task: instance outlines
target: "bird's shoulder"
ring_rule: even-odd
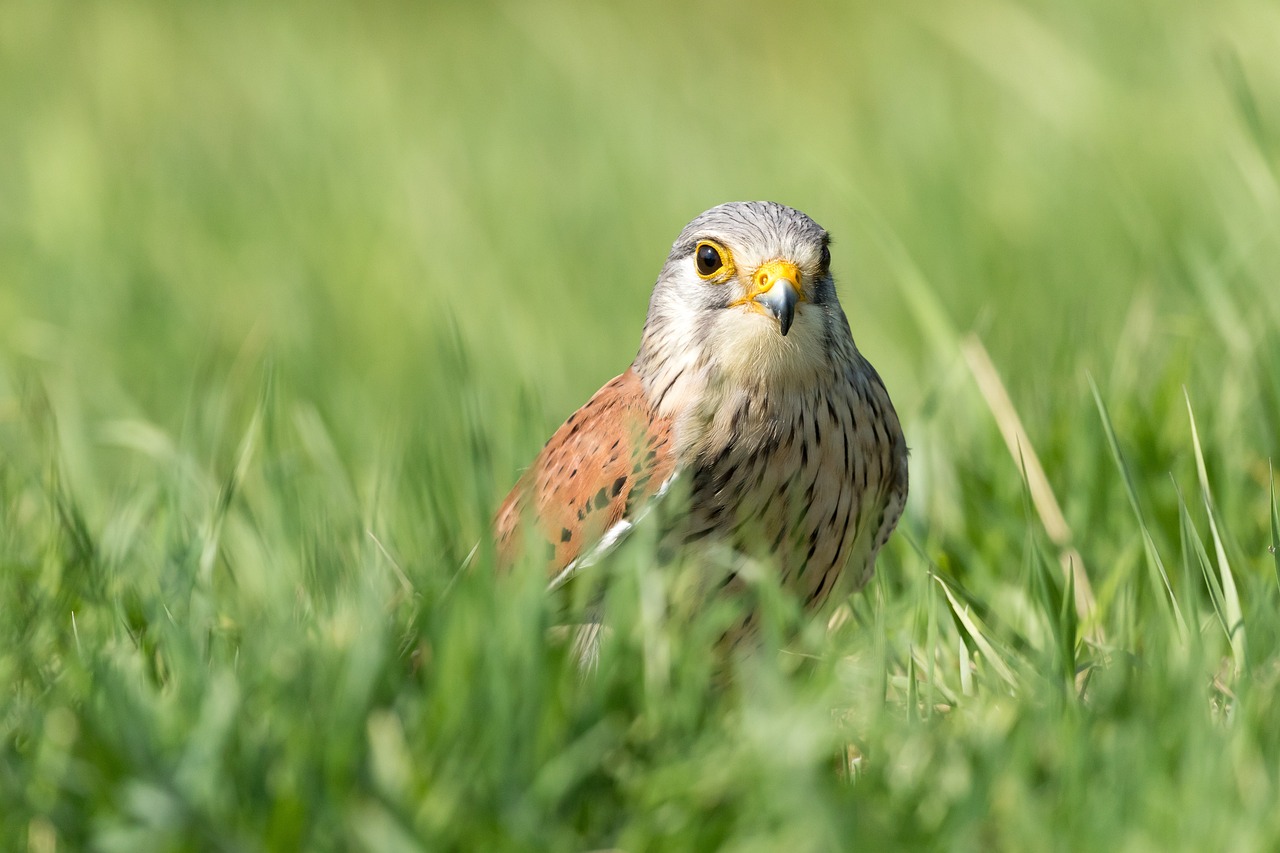
[[[555,577],[619,524],[632,518],[672,475],[675,467],[671,419],[658,415],[650,404],[637,374],[631,368],[605,385],[559,427],[503,503],[494,522],[500,560],[508,564],[525,550],[544,549],[550,576]]]

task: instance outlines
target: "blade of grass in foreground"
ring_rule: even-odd
[[[933,577],[943,589],[953,612],[966,633],[968,633],[985,659],[989,661],[994,671],[1012,689],[1016,690],[1018,686],[1017,678],[986,636],[967,605],[962,604],[954,595],[947,581],[935,573]]]
[[[1092,587],[1081,557],[1072,544],[1073,535],[1030,437],[986,348],[977,334],[969,334],[960,344],[961,351],[978,388],[992,415],[1010,453],[1019,465],[1025,490],[1046,533],[1059,551],[1059,561],[1073,591],[1073,605],[1076,609],[1078,620],[1090,625],[1093,641],[1100,643],[1105,641],[1103,630],[1096,617],[1097,606]]]
[[[1121,451],[1109,413],[1094,379],[1090,374],[1088,380],[1114,462],[1121,475],[1129,503],[1140,528],[1150,570],[1155,574],[1167,597],[1166,608],[1177,624],[1179,637],[1185,642],[1188,635],[1188,628],[1178,607],[1164,566],[1139,503],[1137,493],[1127,464]]]
[[[1024,513],[1027,524],[1026,565],[1025,570],[1052,636],[1055,650],[1055,665],[1064,675],[1064,684],[1070,687],[1075,681],[1075,642],[1077,618],[1073,584],[1074,577],[1073,566],[1069,563],[1064,564],[1063,582],[1066,589],[1066,596],[1061,594],[1056,584],[1051,560],[1043,551],[1033,529],[1032,497],[1026,458],[1019,444],[1018,458],[1022,471],[1022,486]]]
[[[1246,659],[1246,635],[1239,595],[1220,534],[1216,507],[1212,498],[1198,430],[1188,391],[1184,386],[1183,390],[1191,429],[1191,435],[1202,498],[1208,515],[1210,533],[1213,540],[1219,573],[1222,595],[1223,617],[1228,630],[1227,636],[1232,648],[1234,666],[1237,673],[1243,669]]]
[[[1224,594],[1221,586],[1212,570],[1209,558],[1201,536],[1192,519],[1184,498],[1175,483],[1178,499],[1180,536],[1182,541],[1184,568],[1184,580],[1188,591],[1194,588],[1192,577],[1193,572],[1191,565],[1193,557],[1207,588],[1216,618],[1230,643],[1232,634],[1224,600]],[[1187,594],[1187,617],[1197,622],[1192,596]]]
[[[1280,587],[1280,509],[1277,505],[1274,482],[1274,470],[1269,470],[1271,478],[1271,530],[1272,538],[1271,551],[1274,560],[1277,583]]]

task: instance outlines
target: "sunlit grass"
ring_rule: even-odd
[[[1274,849],[1280,840],[1280,518],[1272,468],[1280,422],[1280,115],[1265,94],[1280,88],[1280,15],[1268,4],[869,3],[588,9],[550,1],[500,8],[8,4],[0,10],[0,494],[0,838],[16,849],[888,849]],[[493,509],[552,428],[633,357],[650,287],[672,238],[691,216],[720,201],[767,196],[803,208],[836,235],[834,272],[857,339],[891,389],[912,446],[912,501],[872,583],[826,625],[805,619],[762,572],[750,595],[766,616],[761,650],[725,662],[713,642],[740,602],[693,608],[678,569],[655,570],[653,530],[641,530],[597,570],[610,626],[596,670],[583,677],[536,569],[495,577],[485,532]]]

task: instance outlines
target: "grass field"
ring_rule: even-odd
[[[3,849],[736,850],[1274,850],[1280,847],[1280,538],[1272,463],[1280,453],[1280,10],[1267,0],[1168,2],[651,3],[628,10],[550,0],[517,4],[75,3],[0,2],[0,845]],[[912,446],[912,500],[871,587],[851,599],[838,628],[805,622],[763,577],[764,647],[720,672],[708,647],[726,613],[685,614],[643,531],[601,568],[614,628],[589,679],[547,631],[558,617],[534,570],[495,579],[487,546],[462,570],[501,496],[557,424],[634,356],[650,287],[679,227],[707,206],[739,198],[774,198],[805,210],[835,234],[834,273],[858,343],[885,376]]]

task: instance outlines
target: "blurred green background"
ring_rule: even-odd
[[[568,4],[207,7],[128,3],[79,5],[8,3],[4,11],[3,173],[4,337],[12,353],[68,366],[113,409],[125,398],[166,427],[176,423],[175,391],[190,388],[199,363],[271,351],[290,380],[340,422],[343,437],[364,432],[369,408],[391,416],[420,412],[439,387],[460,388],[440,367],[436,348],[453,334],[479,372],[474,382],[535,388],[558,417],[631,358],[652,280],[676,231],[697,212],[727,199],[774,198],[805,209],[837,236],[836,268],[855,331],[909,412],[929,386],[933,342],[913,317],[903,278],[914,268],[956,329],[978,328],[999,362],[1021,364],[1032,351],[1038,370],[1010,370],[1017,391],[1077,389],[1082,366],[1102,374],[1118,360],[1135,299],[1150,302],[1166,353],[1187,358],[1222,341],[1198,294],[1206,268],[1225,267],[1227,283],[1274,275],[1275,189],[1276,9],[1268,4],[903,4],[702,5],[593,10]]]
[[[843,846],[844,840],[949,847],[1274,845],[1280,718],[1266,694],[1278,668],[1269,466],[1280,429],[1280,5],[1262,0],[1214,2],[691,3],[224,4],[5,0],[0,10],[0,588],[3,832],[20,847],[360,847]],[[536,651],[550,616],[534,583],[494,593],[483,548],[478,576],[458,573],[499,498],[557,424],[634,356],[650,288],[672,239],[693,215],[723,201],[762,197],[800,207],[833,233],[837,285],[859,345],[885,377],[913,445],[911,506],[874,589],[853,602],[858,631],[814,642],[821,670],[754,675],[775,688],[718,692],[712,675],[654,680],[650,628],[636,628],[595,686],[582,687],[559,653]],[[962,344],[988,351],[1052,485],[1096,591],[1104,638],[1068,624],[1066,663],[1049,664],[1053,615],[1034,603],[1062,577],[1034,581],[1046,539]],[[967,629],[938,575],[984,616],[1018,678],[963,684]],[[1059,706],[1044,667],[1113,673],[1114,704]],[[761,731],[807,719],[822,733],[793,767],[760,763]],[[855,785],[827,766],[849,733],[831,721],[875,707],[855,738],[878,757]],[[887,689],[859,692],[841,662],[867,659]],[[916,719],[937,702],[958,709],[948,724]],[[1234,730],[1215,713],[1241,694]],[[917,682],[950,697],[919,705]],[[1130,656],[1154,681],[1128,682]]]

